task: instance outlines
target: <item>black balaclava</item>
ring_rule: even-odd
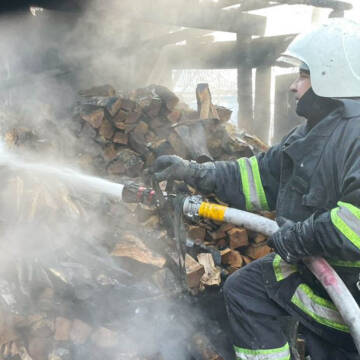
[[[297,104],[296,111],[298,115],[307,119],[307,129],[309,130],[312,128],[320,121],[324,118],[337,107],[339,106],[339,102],[331,98],[321,97],[315,94],[311,87],[299,100]]]

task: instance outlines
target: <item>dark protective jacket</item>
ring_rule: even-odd
[[[360,303],[360,293],[356,285],[359,279],[360,265],[360,101],[345,100],[338,107],[307,132],[306,125],[297,126],[279,145],[271,147],[269,151],[250,158],[242,158],[235,162],[216,162],[216,195],[231,206],[252,211],[261,210],[276,210],[277,215],[296,221],[305,222],[315,213],[311,234],[301,233],[299,237],[301,247],[309,255],[318,255],[327,259],[347,285],[356,300]],[[338,331],[348,333],[348,329],[328,297],[325,291],[305,267],[287,264],[278,255],[272,254],[263,261],[264,276],[271,297],[292,313],[304,316],[306,323],[321,335],[324,327],[334,330],[334,338]]]

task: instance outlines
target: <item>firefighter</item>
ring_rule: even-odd
[[[244,267],[230,276],[224,284],[224,298],[233,335],[234,347],[237,359],[255,360],[260,359],[291,359],[288,341],[280,325],[280,317],[291,315],[300,321],[308,352],[312,360],[360,359],[346,325],[324,289],[302,263],[301,259],[308,256],[323,256],[333,266],[360,304],[359,282],[360,264],[360,32],[359,24],[343,19],[332,19],[327,23],[296,37],[283,55],[283,60],[299,66],[299,74],[290,88],[297,100],[296,113],[306,119],[306,123],[297,127],[278,144],[272,147],[265,153],[235,161],[220,161],[212,163],[199,164],[182,159],[176,156],[161,156],[155,161],[154,170],[159,181],[173,179],[182,180],[206,194],[213,193],[231,206],[250,211],[276,210],[277,216],[290,219],[268,240],[275,252]]]

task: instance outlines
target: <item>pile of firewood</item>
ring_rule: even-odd
[[[253,261],[266,255],[273,250],[266,243],[267,238],[262,234],[253,232],[241,227],[226,223],[220,224],[210,221],[203,221],[198,224],[189,224],[187,227],[188,237],[193,241],[193,247],[198,248],[191,255],[188,253],[185,259],[187,280],[189,288],[196,294],[199,290],[203,290],[205,286],[220,285],[223,279],[235,271]],[[272,217],[272,213],[268,213],[264,216]]]
[[[184,104],[180,103],[178,97],[164,86],[153,85],[125,94],[117,95],[114,89],[107,85],[80,92],[80,97],[74,111],[72,127],[76,136],[81,140],[82,147],[80,163],[99,174],[112,176],[114,178],[123,176],[134,177],[141,176],[143,169],[150,166],[156,157],[166,154],[174,154],[199,161],[232,159],[252,155],[254,148],[263,150],[266,146],[257,139],[246,134],[242,137],[236,136],[234,127],[227,123],[231,115],[231,111],[224,107],[212,105],[210,92],[207,86],[199,85],[197,90],[198,110],[192,110]]]
[[[88,163],[97,174],[104,175],[121,182],[124,176],[132,178],[141,176],[144,169],[150,167],[156,157],[166,154],[175,154],[181,157],[198,161],[233,160],[243,156],[251,156],[255,153],[268,148],[256,138],[245,134],[237,134],[233,126],[228,122],[232,113],[229,109],[212,104],[210,91],[207,84],[198,84],[196,91],[198,110],[193,110],[181,103],[175,94],[163,86],[153,85],[125,94],[119,94],[109,85],[102,86],[82,91],[75,110],[74,119],[77,137],[87,141],[87,148],[97,149],[86,156]],[[188,224],[188,236],[200,249],[198,254],[192,256],[188,253],[185,260],[189,288],[193,290],[220,284],[225,275],[229,274],[252,261],[269,253],[271,249],[266,245],[266,238],[261,234],[254,234],[245,229],[228,224],[221,224],[202,220],[201,224]],[[162,229],[162,222],[155,210],[139,205],[131,208],[129,215],[133,214],[142,225],[154,229]],[[146,256],[139,239],[129,252],[129,246],[118,245],[112,253],[117,256],[128,256],[138,260],[159,266],[159,260],[150,255]]]

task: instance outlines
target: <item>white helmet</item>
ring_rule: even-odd
[[[302,62],[306,64],[310,71],[312,87],[316,94],[323,97],[332,97],[339,98],[360,97],[360,24],[350,20],[341,18],[328,19],[328,22],[309,31],[299,35],[291,42],[287,49],[279,60],[283,61],[299,66]]]

